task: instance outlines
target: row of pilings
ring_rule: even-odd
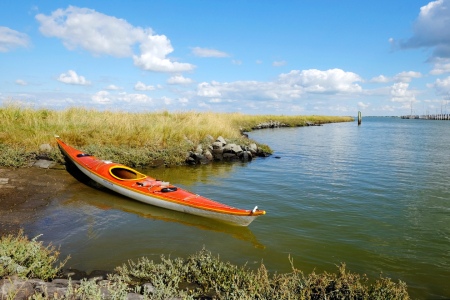
[[[450,114],[435,114],[431,115],[409,115],[401,116],[402,119],[417,119],[436,120],[450,120]]]

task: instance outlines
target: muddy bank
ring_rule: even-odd
[[[9,232],[18,230],[23,223],[37,217],[37,213],[48,205],[52,199],[63,193],[69,194],[84,186],[84,185],[65,170],[44,169],[32,168],[24,168],[16,169],[12,168],[0,167],[0,235]]]

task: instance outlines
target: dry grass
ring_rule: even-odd
[[[220,136],[231,139],[242,140],[240,129],[248,130],[261,122],[272,120],[288,124],[292,126],[302,125],[307,121],[322,123],[353,121],[351,117],[297,116],[245,115],[238,113],[229,113],[199,112],[191,111],[170,113],[166,111],[162,111],[147,113],[130,113],[122,111],[102,111],[80,107],[74,107],[63,110],[37,109],[23,106],[16,102],[7,102],[0,107],[0,145],[7,146],[10,152],[22,152],[29,156],[33,153],[38,153],[40,144],[49,143],[55,147],[54,135],[59,135],[63,141],[72,146],[82,149],[89,147],[114,149],[127,152],[145,149],[144,153],[154,158],[163,157],[169,163],[179,163],[183,161],[185,153],[192,146],[186,141],[185,137],[196,145],[203,142],[208,134],[216,138]]]

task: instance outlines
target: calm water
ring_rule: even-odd
[[[416,298],[437,299],[450,297],[450,174],[450,122],[383,118],[365,118],[359,128],[356,123],[330,124],[321,127],[263,130],[250,133],[250,137],[262,143],[269,144],[281,158],[258,159],[250,163],[225,163],[206,166],[145,170],[147,174],[170,182],[188,190],[233,206],[250,209],[257,205],[268,214],[258,218],[248,228],[234,227],[215,221],[145,205],[126,198],[87,186],[78,193],[61,197],[45,212],[44,216],[25,228],[29,236],[45,233],[42,239],[61,246],[63,255],[72,254],[68,266],[84,270],[109,269],[130,259],[146,256],[158,261],[161,254],[185,257],[205,247],[225,260],[238,264],[248,263],[250,267],[258,267],[262,261],[272,271],[290,271],[288,255],[293,256],[296,267],[307,273],[337,270],[335,265],[345,261],[348,269],[376,279],[382,271],[384,276],[407,282],[411,296]]]

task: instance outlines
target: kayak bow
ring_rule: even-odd
[[[123,195],[148,204],[182,212],[219,220],[237,225],[247,226],[257,217],[265,214],[265,211],[259,211],[256,206],[253,210],[247,210],[239,209],[223,204],[219,203],[176,187],[170,184],[145,175],[133,169],[120,164],[109,161],[103,160],[82,152],[67,145],[57,138],[57,141],[63,154],[81,170],[86,175],[103,186]]]

